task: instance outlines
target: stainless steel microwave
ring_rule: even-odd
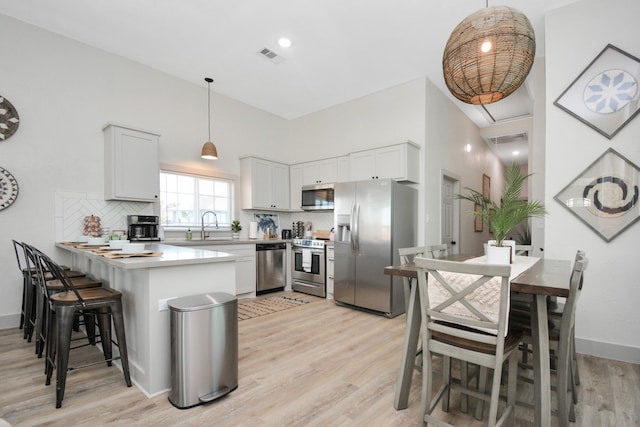
[[[334,184],[315,184],[313,185],[306,185],[302,187],[302,198],[301,196],[302,203],[301,208],[304,210],[334,210]]]

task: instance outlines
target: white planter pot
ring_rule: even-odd
[[[495,246],[495,240],[490,240],[487,245],[486,256],[487,254],[487,262],[490,264],[501,264],[506,265],[511,264],[513,258],[513,254],[515,254],[515,241],[511,240],[507,240],[503,241],[504,246],[501,247]]]
[[[233,232],[232,234],[232,238],[235,239],[239,239],[239,232]]]

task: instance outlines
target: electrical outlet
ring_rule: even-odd
[[[161,311],[167,311],[168,309],[168,301],[175,298],[176,297],[171,297],[173,298],[160,299],[159,302],[159,306],[158,310]]]

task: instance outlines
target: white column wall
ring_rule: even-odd
[[[546,221],[546,257],[572,259],[577,249],[585,250],[590,261],[576,315],[576,338],[578,351],[606,357],[640,363],[640,335],[637,331],[640,320],[640,296],[638,255],[640,251],[640,222],[637,222],[608,244],[554,199],[552,198],[610,147],[640,166],[640,118],[636,117],[611,140],[606,138],[554,105],[556,99],[609,43],[640,58],[640,38],[637,31],[640,3],[636,0],[613,0],[607,1],[585,0],[549,13],[546,20],[546,203],[550,211]]]

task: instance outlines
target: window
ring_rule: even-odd
[[[200,226],[202,215],[207,211],[212,211],[216,213],[219,226],[230,226],[231,221],[232,197],[232,180],[168,172],[160,172],[161,224],[165,226],[182,226],[187,227]],[[214,215],[208,215],[205,219],[205,224],[214,223]]]

